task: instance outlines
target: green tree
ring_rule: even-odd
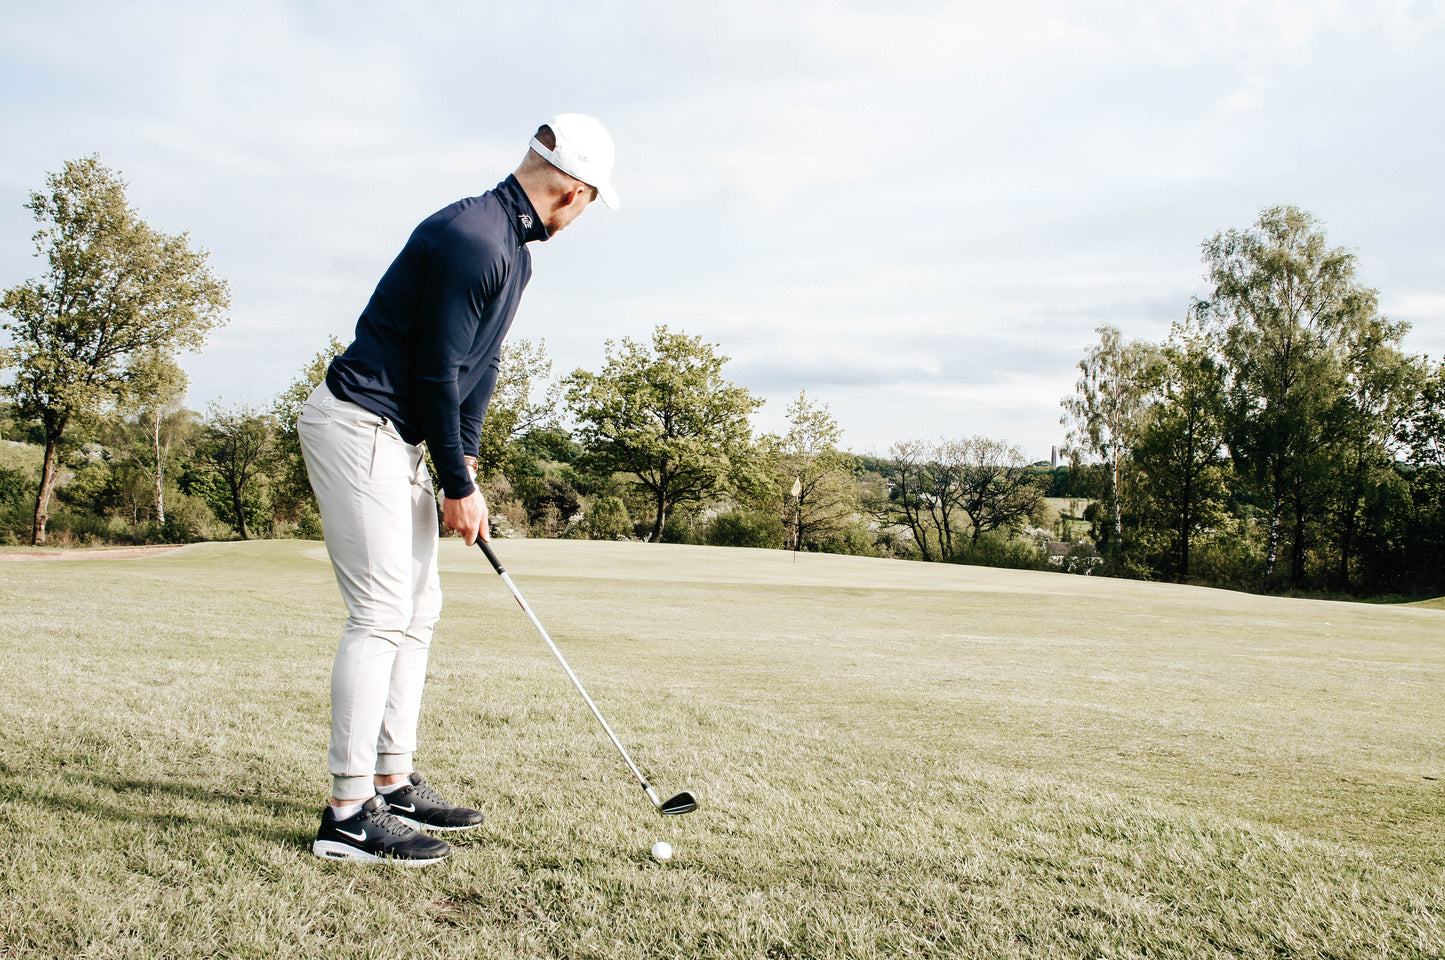
[[[1126,341],[1118,329],[1105,325],[1096,329],[1100,339],[1077,364],[1081,374],[1076,386],[1077,394],[1062,401],[1065,413],[1060,422],[1068,428],[1068,453],[1075,464],[1090,456],[1097,457],[1108,466],[1110,481],[1108,495],[1112,517],[1112,532],[1116,540],[1122,540],[1127,457],[1143,425],[1146,399],[1152,384],[1157,361],[1156,348],[1142,340]]]
[[[274,415],[242,406],[233,408],[212,404],[207,413],[204,428],[196,443],[194,458],[210,472],[220,488],[211,490],[213,509],[235,528],[242,540],[249,539],[252,528],[270,521],[269,496],[267,471],[273,467],[278,431]]]
[[[113,407],[128,385],[128,366],[148,350],[199,349],[229,303],[226,284],[211,274],[206,251],[191,250],[187,234],[167,235],[150,228],[126,202],[124,181],[93,156],[70,162],[47,178],[47,192],[33,192],[26,206],[41,225],[32,239],[48,266],[44,275],[4,291],[0,307],[11,318],[1,326],[10,334],[11,344],[0,357],[0,367],[16,369],[13,381],[5,389],[20,416],[41,421],[45,450],[30,539],[43,544],[50,500],[57,477],[59,443],[76,418],[98,415]]]
[[[1432,367],[1426,362],[1423,383],[1397,433],[1397,439],[1405,445],[1409,452],[1409,462],[1416,467],[1445,469],[1445,358]]]
[[[969,552],[987,532],[1016,529],[1042,505],[1043,487],[1019,450],[1004,442],[976,436],[964,439],[942,439],[936,442],[904,441],[890,446],[890,459],[880,464],[886,483],[886,496],[871,497],[867,504],[874,518],[885,525],[907,528],[923,561],[952,561]]]
[[[1164,534],[1163,571],[1180,579],[1189,577],[1192,548],[1201,531],[1215,526],[1223,516],[1226,472],[1223,462],[1225,370],[1212,345],[1196,323],[1188,320],[1172,328],[1170,339],[1163,345],[1156,389],[1132,453],[1139,477],[1142,521]]]
[[[1265,583],[1275,584],[1282,548],[1289,547],[1289,582],[1297,586],[1304,582],[1309,524],[1326,508],[1325,483],[1330,471],[1341,399],[1351,394],[1351,359],[1372,336],[1387,346],[1402,337],[1405,325],[1384,323],[1377,314],[1378,292],[1357,282],[1355,254],[1329,245],[1316,217],[1291,205],[1264,209],[1252,229],[1221,231],[1202,246],[1214,292],[1199,308],[1221,344],[1228,378],[1226,440],[1240,472],[1253,483],[1268,513]]]
[[[633,524],[625,504],[621,498],[611,495],[603,495],[595,498],[580,522],[569,534],[573,537],[594,540],[625,540],[633,537]]]
[[[950,556],[952,530],[950,500],[939,495],[939,489],[947,490],[948,479],[939,470],[938,447],[926,441],[906,440],[890,445],[888,457],[882,464],[886,489],[868,501],[869,509],[876,520],[888,527],[901,527],[907,530],[921,559],[925,561],[946,560]]]
[[[670,509],[721,495],[739,483],[750,470],[751,414],[763,402],[724,378],[721,371],[728,360],[700,338],[672,332],[662,324],[654,330],[650,346],[624,337],[620,345],[607,340],[605,363],[600,374],[578,369],[565,380],[567,406],[580,425],[579,434],[590,454],[605,468],[630,475],[651,500],[655,517],[648,542],[660,542]]]
[[[545,341],[533,342],[525,338],[504,343],[500,360],[497,381],[482,428],[478,454],[478,473],[484,479],[506,468],[516,452],[513,443],[531,431],[547,427],[554,416],[558,400],[555,391],[547,391],[539,400],[536,396],[538,387],[551,376],[552,363],[547,354]]]
[[[326,346],[303,366],[298,376],[273,401],[271,412],[275,425],[274,450],[273,458],[275,479],[272,492],[272,504],[278,519],[301,522],[317,513],[297,428],[297,419],[311,394],[324,379],[331,361],[346,349],[346,345],[334,335],[330,335]]]
[[[1408,451],[1408,461],[1401,470],[1408,479],[1411,516],[1407,525],[1408,535],[1403,545],[1399,581],[1406,590],[1438,596],[1445,592],[1445,359],[1437,364],[1427,366],[1424,383],[1397,435]]]
[[[790,549],[797,550],[813,547],[842,536],[853,522],[859,503],[858,492],[853,476],[858,460],[837,447],[843,433],[826,405],[811,402],[803,390],[787,409],[788,431],[781,435],[765,435],[760,441],[772,478],[769,502],[778,506]]]
[[[118,458],[130,462],[148,482],[156,523],[165,524],[165,487],[168,466],[173,462],[175,445],[189,435],[194,426],[193,414],[183,406],[189,379],[169,352],[161,348],[152,348],[136,354],[128,368],[125,389],[118,399],[117,410],[121,419],[109,433],[107,443],[116,453]]]
[[[1028,519],[1039,512],[1045,500],[1042,485],[1017,446],[1008,445],[1005,441],[973,436],[954,445],[951,449],[957,460],[956,485],[945,493],[955,501],[959,509],[969,520],[971,545],[976,546],[983,534],[1005,530],[1016,533]]]
[[[1347,347],[1344,368],[1345,392],[1338,397],[1331,416],[1326,501],[1336,590],[1350,590],[1356,580],[1359,543],[1371,504],[1381,504],[1386,495],[1381,487],[1394,487],[1398,480],[1396,464],[1405,452],[1399,437],[1426,382],[1427,365],[1424,359],[1403,354],[1395,345],[1403,331],[1378,316],[1363,323]],[[1402,490],[1397,500],[1406,500]]]

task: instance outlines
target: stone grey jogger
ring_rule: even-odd
[[[332,725],[329,765],[336,799],[361,801],[374,796],[373,775],[410,773],[431,637],[442,607],[437,562],[439,535],[436,500],[420,444],[407,444],[387,419],[334,396],[324,382],[315,389],[298,418],[298,430],[310,480],[321,511],[326,545],[348,613],[333,668],[331,684]]]

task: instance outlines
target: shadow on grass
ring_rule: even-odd
[[[314,836],[314,826],[301,831],[284,825],[300,817],[313,822],[319,817],[322,801],[304,802],[293,797],[262,793],[261,788],[248,784],[230,792],[179,779],[127,777],[108,773],[68,768],[20,771],[0,762],[0,802],[11,804],[18,802],[92,820],[169,830],[183,827],[210,831],[221,840],[251,837],[308,851]]]

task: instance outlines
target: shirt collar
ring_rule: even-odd
[[[505,180],[498,184],[494,191],[508,213],[519,243],[523,244],[537,240],[544,241],[549,238],[545,227],[526,193],[514,175],[509,175]]]

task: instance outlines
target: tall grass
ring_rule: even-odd
[[[0,955],[8,957],[1440,957],[1445,939],[1445,794],[1445,623],[1439,610],[1348,605],[1046,574],[764,551],[569,541],[502,542],[498,552],[603,709],[663,791],[692,787],[705,805],[689,818],[659,820],[477,551],[444,544],[446,609],[433,654],[419,765],[444,792],[485,808],[489,825],[441,865],[421,871],[321,863],[308,850],[326,790],[327,675],[342,610],[321,545],[293,542],[198,544],[156,559],[0,565]],[[664,866],[646,855],[653,840],[669,839],[679,852]]]

